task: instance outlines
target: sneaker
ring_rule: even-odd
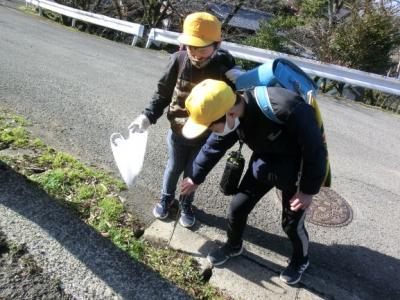
[[[179,221],[180,225],[186,228],[192,227],[195,223],[195,217],[191,203],[182,203],[181,206],[181,210],[180,217]]]
[[[161,219],[162,220],[168,217],[169,213],[169,208],[172,206],[173,202],[172,200],[168,198],[163,196],[159,202],[159,203],[156,204],[153,210],[153,214],[157,219]]]
[[[242,254],[244,248],[242,243],[239,247],[234,247],[228,244],[224,244],[223,246],[209,253],[207,257],[208,261],[214,266],[218,266],[223,264],[232,257],[238,256]]]
[[[309,265],[309,261],[308,259],[304,262],[300,262],[292,259],[289,264],[287,268],[281,272],[280,277],[280,279],[286,283],[287,284],[291,285],[295,284],[299,282],[304,271],[306,270]]]

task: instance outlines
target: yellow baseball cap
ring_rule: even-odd
[[[182,44],[190,46],[199,47],[204,47],[209,45],[215,42],[221,41],[221,24],[217,18],[210,13],[202,12],[197,12],[189,15],[185,18],[183,26],[183,33],[178,37],[178,41]]]
[[[236,98],[235,94],[229,85],[222,81],[210,79],[206,79],[195,86],[185,101],[185,106],[189,113],[189,117],[182,129],[183,136],[189,139],[197,137],[207,130],[211,123],[219,119],[227,113],[230,108],[234,106]]]

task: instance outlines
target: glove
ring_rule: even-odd
[[[233,68],[229,70],[225,73],[225,75],[231,82],[235,84],[238,77],[244,73],[245,73],[244,71],[238,68]]]
[[[140,114],[128,127],[128,129],[133,132],[143,132],[147,130],[147,129],[151,124],[149,119],[143,114]]]

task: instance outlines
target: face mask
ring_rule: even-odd
[[[213,58],[216,52],[216,49],[211,56],[205,60],[200,62],[196,61],[189,55],[188,56],[191,62],[195,67],[199,69],[203,68],[208,65]]]
[[[227,121],[226,121],[223,132],[222,133],[214,132],[216,135],[220,136],[224,136],[236,130],[240,124],[240,122],[239,117],[238,119],[236,116],[235,121],[233,128],[229,128]]]
[[[192,64],[193,65],[197,68],[199,69],[203,68],[209,64],[211,60],[211,57],[203,61],[199,62],[194,60],[195,59],[190,58],[190,60]]]

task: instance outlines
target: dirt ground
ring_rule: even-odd
[[[25,245],[17,245],[7,240],[4,234],[0,231],[0,300],[7,299],[72,299],[72,297],[64,293],[60,280],[56,278],[53,278],[44,272],[28,252],[24,246]]]

